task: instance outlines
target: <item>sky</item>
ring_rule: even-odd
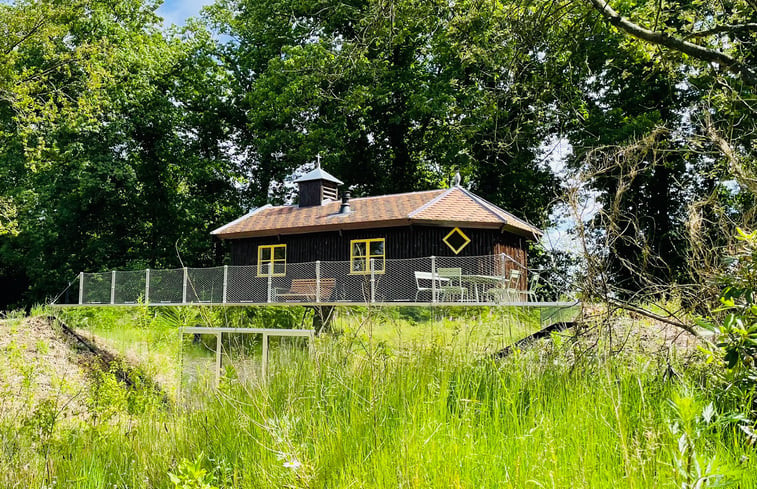
[[[164,19],[166,26],[173,24],[179,25],[183,25],[188,17],[195,16],[199,16],[200,11],[203,6],[213,3],[213,0],[164,0],[163,4],[157,11]]]

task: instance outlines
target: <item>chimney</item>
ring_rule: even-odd
[[[342,182],[324,170],[320,166],[320,156],[317,161],[316,168],[305,175],[293,181],[299,185],[299,207],[319,206],[325,201],[338,201],[338,186],[344,184]]]
[[[341,214],[346,214],[351,212],[350,203],[349,205],[350,196],[350,192],[345,192],[345,193],[342,198],[342,203],[339,212]]]

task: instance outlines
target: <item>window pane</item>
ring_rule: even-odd
[[[285,274],[286,269],[285,271],[286,266],[285,263],[281,262],[277,262],[273,264],[274,268],[274,274]]]
[[[272,265],[269,261],[265,263],[261,263],[260,267],[261,275],[262,275],[266,276],[270,274],[270,271],[272,267]]]
[[[284,260],[286,257],[286,247],[282,246],[274,248],[274,259],[280,260]]]
[[[385,271],[385,262],[384,258],[375,258],[374,261],[374,271],[378,272],[382,272]]]
[[[380,240],[382,241],[374,241],[370,243],[370,251],[371,255],[384,255],[384,240]]]
[[[351,264],[351,268],[353,272],[360,272],[365,271],[365,260],[363,259],[354,259]]]
[[[364,242],[354,242],[353,245],[352,252],[353,256],[365,256],[366,254],[366,243]]]
[[[265,247],[261,246],[260,249],[259,254],[261,262],[270,261],[271,257],[271,250],[269,247]]]

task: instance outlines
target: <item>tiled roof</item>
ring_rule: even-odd
[[[216,236],[222,239],[230,239],[246,237],[297,234],[344,229],[360,229],[403,226],[418,224],[503,229],[531,237],[538,237],[542,231],[459,186],[444,190],[436,190],[350,199],[351,212],[344,214],[339,213],[341,203],[336,201],[317,206],[303,207],[295,206],[264,206],[212,232]]]

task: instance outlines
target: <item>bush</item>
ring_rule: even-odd
[[[721,372],[723,384],[722,393],[724,400],[731,401],[732,407],[745,406],[749,408],[751,419],[755,419],[757,411],[754,401],[757,384],[757,305],[755,301],[755,289],[757,285],[757,232],[747,233],[739,228],[737,238],[739,246],[732,255],[728,257],[728,274],[723,278],[724,286],[720,299],[721,306],[714,310],[713,318],[700,321],[700,325],[713,332],[715,336],[714,348],[708,352],[711,360],[724,366]]]

